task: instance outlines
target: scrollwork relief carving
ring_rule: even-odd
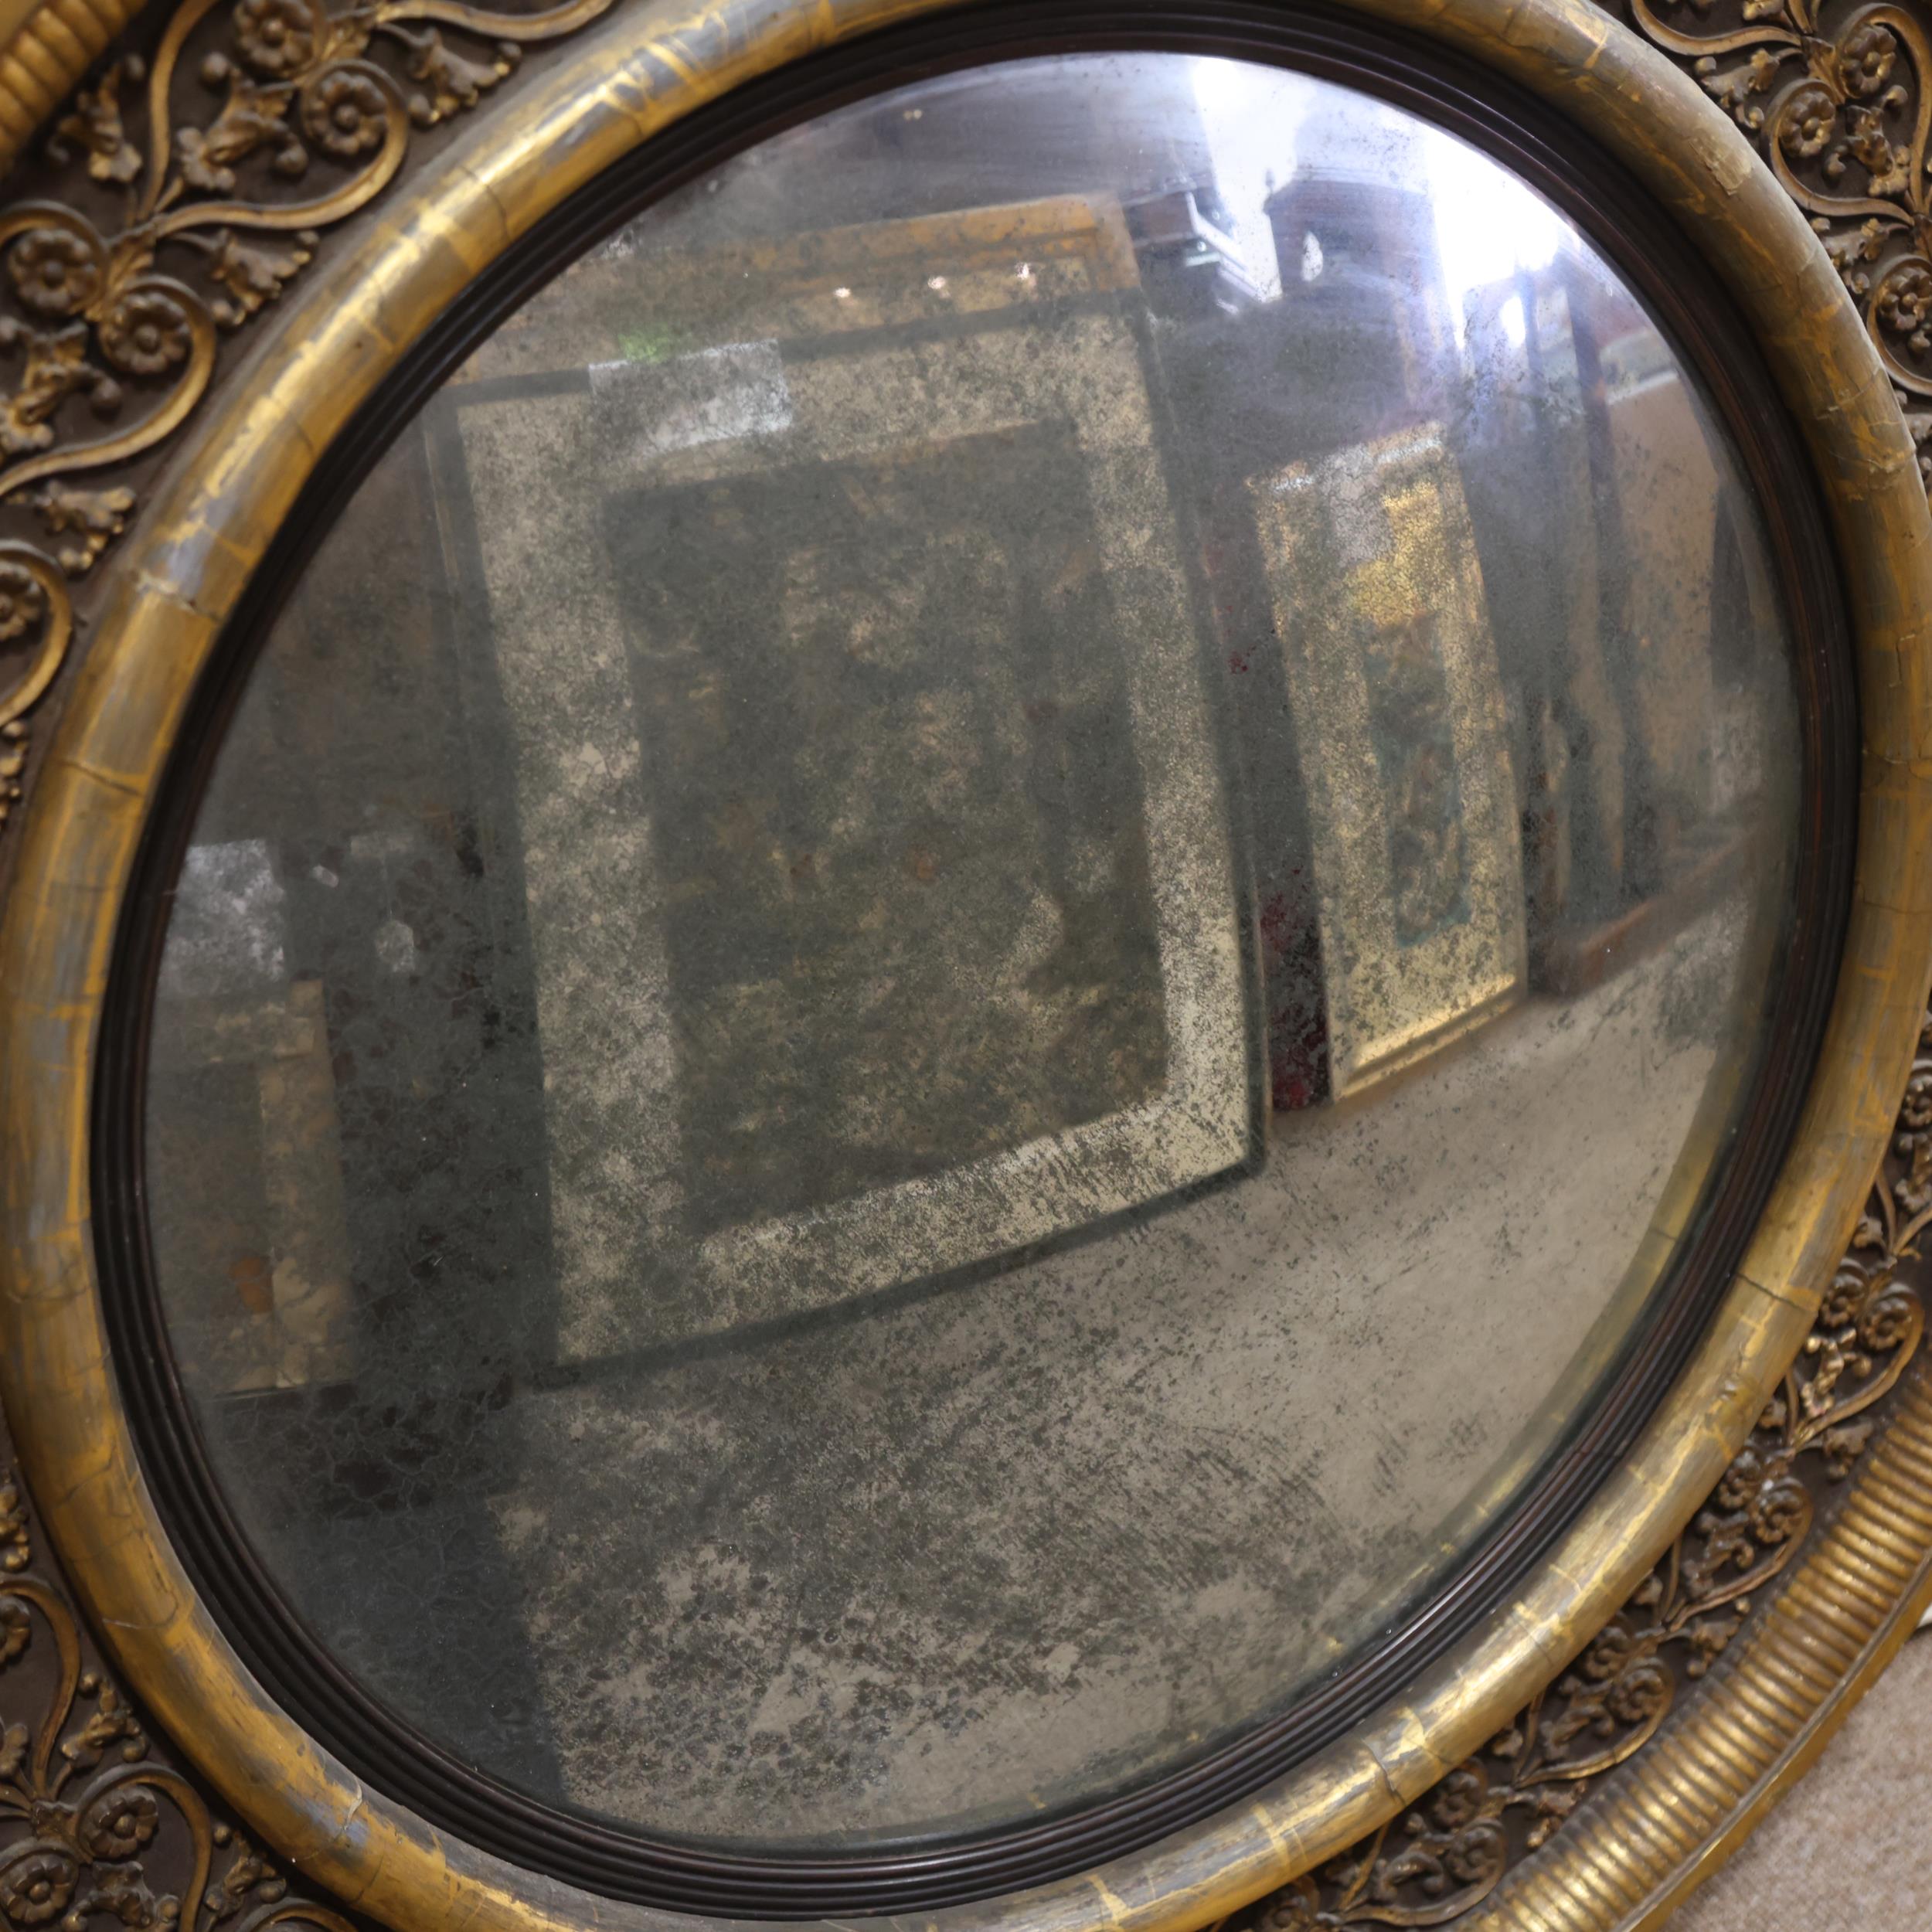
[[[1808,215],[1867,325],[1919,450],[1921,474],[1932,486],[1932,185],[1927,183],[1928,147],[1932,145],[1932,32],[1920,6],[1888,3],[1836,7],[1826,0],[1629,0],[1631,22],[1653,44],[1679,60],[1753,141],[1782,185]]]
[[[68,580],[89,571],[138,509],[134,491],[66,480],[134,459],[163,442],[189,417],[214,376],[221,336],[241,329],[313,260],[322,232],[364,207],[402,168],[413,133],[473,107],[517,66],[524,45],[570,33],[605,11],[611,0],[572,0],[531,13],[499,12],[454,0],[391,0],[334,10],[322,0],[233,0],[217,45],[201,32],[217,0],[189,0],[169,19],[149,63],[130,56],[110,63],[55,121],[48,153],[122,199],[117,219],[107,223],[66,202],[27,200],[0,211],[0,366],[12,379],[0,400],[0,502],[24,505],[53,544],[0,543],[0,650],[21,667],[0,698],[0,823],[19,798],[29,715],[49,687],[74,632]],[[480,57],[445,43],[444,31],[482,46]]]
[[[304,1926],[312,1932],[355,1932],[339,1913],[292,1893],[284,1876],[202,1798],[193,1782],[158,1754],[142,1720],[94,1658],[58,1578],[37,1568],[27,1506],[18,1481],[0,1469],[0,1922],[13,1932],[84,1932],[114,1923],[129,1932],[265,1932],[275,1925]]]

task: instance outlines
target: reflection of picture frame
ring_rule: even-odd
[[[633,360],[509,332],[431,407],[426,425],[466,629],[492,638],[510,740],[530,904],[566,1355],[738,1325],[992,1259],[1239,1168],[1257,1146],[1257,1054],[1235,849],[1207,685],[1159,460],[1131,295],[1133,258],[1117,214],[1071,200],[899,223],[665,262],[654,283],[666,328]],[[919,741],[977,736],[975,801],[955,820],[829,833],[801,774],[852,722],[840,706],[905,754],[843,817],[896,809]],[[944,624],[976,676],[943,675],[943,661],[875,675],[808,718],[815,691],[850,672],[849,642],[798,617],[885,598],[884,626]],[[858,880],[872,879],[900,995],[879,995],[880,1026],[849,1011],[859,958],[813,982],[811,959],[838,951]],[[992,907],[1005,873],[1044,882],[1064,941],[1030,976],[1002,964],[1018,917]],[[706,316],[718,289],[743,286],[743,254],[772,294],[764,335]],[[799,715],[799,743],[741,727],[755,697]],[[957,1117],[937,1134],[900,1076],[913,1060]],[[1053,985],[1082,941],[1083,981],[1055,1019]],[[692,841],[727,821],[743,832],[741,862]],[[702,695],[736,675],[727,713]],[[1049,765],[1053,784],[1029,798],[1028,773]]]
[[[1398,1070],[1515,1003],[1525,988],[1526,949],[1522,864],[1505,705],[1475,546],[1455,468],[1438,430],[1424,425],[1252,484],[1300,741],[1321,749],[1307,768],[1333,1091],[1341,1099]]]
[[[280,984],[280,957],[260,985],[207,987],[179,968],[196,963],[177,952],[168,1026],[157,1029],[150,1073],[154,1092],[182,1111],[199,1106],[211,1137],[179,1145],[172,1136],[155,1136],[153,1158],[166,1186],[156,1192],[159,1236],[183,1261],[194,1301],[189,1327],[204,1372],[227,1394],[291,1389],[342,1380],[352,1368],[345,1343],[353,1271],[342,1178],[339,1121],[321,981],[309,977]],[[191,859],[183,899],[192,906],[212,867]],[[226,861],[256,857],[259,846],[200,847]],[[243,1099],[207,1104],[210,1089],[223,1085]],[[253,1115],[259,1132],[236,1135],[233,1126]],[[268,879],[265,852],[257,878]]]

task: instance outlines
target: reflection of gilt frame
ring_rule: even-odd
[[[1437,429],[1425,426],[1253,485],[1279,626],[1289,658],[1289,688],[1309,791],[1333,1091],[1345,1097],[1505,1009],[1522,994],[1526,966],[1523,886],[1502,694],[1474,544],[1455,469]]]
[[[1249,1158],[1258,1080],[1233,847],[1207,692],[1127,291],[1136,272],[1119,213],[1070,199],[887,224],[668,260],[653,272],[655,335],[635,359],[597,362],[596,346],[505,329],[425,417],[440,502],[468,506],[445,528],[446,554],[474,630],[491,638],[513,743],[520,842],[553,855],[529,871],[567,1354],[735,1325],[989,1259],[1211,1178]],[[814,648],[830,653],[795,700],[837,673],[857,640],[766,639],[780,607],[742,588],[766,567],[883,575],[901,604],[937,573],[914,634],[942,625],[981,668],[978,695],[1005,679],[1009,723],[1081,704],[1087,736],[1115,731],[1125,791],[1091,808],[1096,841],[1130,836],[1147,883],[1101,919],[1141,926],[1108,942],[1145,950],[1145,992],[1125,977],[1054,1051],[1025,1037],[1032,997],[1018,983],[934,970],[934,942],[906,967],[927,971],[925,1033],[905,1032],[908,1053],[964,1019],[989,1037],[973,1065],[902,1110],[908,1140],[963,1090],[969,1108],[1093,1044],[1095,1066],[1151,1067],[1151,1077],[1104,1082],[1061,1114],[1018,1097],[977,1144],[895,1168],[889,1117],[870,1180],[814,1145],[830,1141],[840,1074],[879,1049],[850,1012],[866,981],[838,973],[851,919],[799,909],[825,887],[826,827],[780,852],[762,796],[783,785],[791,739],[841,729],[837,716],[749,736],[726,727]],[[621,1272],[570,1242],[573,1226],[603,1211],[611,1145],[643,1164],[650,1211]],[[976,862],[971,852],[930,888],[882,871],[875,954]],[[1015,478],[1030,464],[1084,506],[1072,517],[1016,519]],[[827,1025],[853,1032],[814,1082],[781,1087],[776,1065]],[[750,1212],[723,1219],[687,1177],[730,1165],[740,1145]],[[1022,577],[1039,583],[1030,631],[985,613]],[[788,1147],[835,1176],[776,1202]],[[1151,1001],[1143,1035],[1111,1051],[1102,1035],[1134,1001]],[[1064,660],[1063,683],[1021,704],[1043,654]],[[689,853],[729,821],[741,835],[693,871]],[[578,267],[578,304],[595,312],[600,262]],[[749,328],[740,291],[774,291]],[[736,1141],[711,1122],[723,1111],[750,1123]],[[1024,865],[1017,823],[1001,870]],[[906,556],[880,561],[895,529]],[[1055,807],[1079,816],[1076,786]]]

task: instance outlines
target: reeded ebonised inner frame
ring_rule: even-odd
[[[238,1655],[307,1731],[360,1777],[441,1828],[526,1867],[604,1895],[671,1910],[778,1919],[925,1910],[1038,1885],[1139,1848],[1235,1802],[1349,1730],[1508,1597],[1633,1443],[1706,1326],[1769,1195],[1822,1039],[1850,908],[1859,734],[1842,596],[1810,467],[1750,332],[1695,248],[1628,175],[1545,104],[1423,38],[1311,6],[1119,0],[994,0],[992,4],[870,35],[757,80],[674,125],[590,183],[499,259],[434,325],[323,457],[223,633],[194,700],[147,829],[118,937],[97,1060],[91,1177],[105,1317],[145,1477],[183,1563]],[[177,1376],[149,1246],[143,1141],[148,1030],[174,883],[230,716],[282,604],[345,503],[415,411],[488,334],[554,275],[656,199],[775,133],[860,97],[961,66],[1059,53],[1176,52],[1284,66],[1372,94],[1477,145],[1547,197],[1580,227],[1648,306],[1713,403],[1766,517],[1796,652],[1803,764],[1794,916],[1783,975],[1764,1020],[1764,1057],[1696,1230],[1595,1404],[1454,1577],[1426,1602],[1401,1607],[1392,1633],[1291,1706],[1193,1761],[1107,1798],[995,1832],[851,1853],[757,1857],[659,1838],[537,1801],[462,1763],[376,1702],[293,1612],[229,1512]]]

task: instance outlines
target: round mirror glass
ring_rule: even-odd
[[[1576,1435],[1667,1294],[1749,1121],[1795,910],[1802,773],[1794,649],[1760,512],[1712,404],[1624,278],[1551,206],[1475,148],[1358,92],[1258,65],[1151,53],[1046,57],[929,78],[791,128],[650,207],[517,310],[396,435],[281,608],[216,757],[172,891],[149,1048],[144,1160],[155,1277],[186,1397],[225,1505],[298,1618],[374,1698],[459,1760],[543,1801],[724,1848],[859,1849],[1026,1822],[1160,1779],[1291,1711],[1463,1569]]]

